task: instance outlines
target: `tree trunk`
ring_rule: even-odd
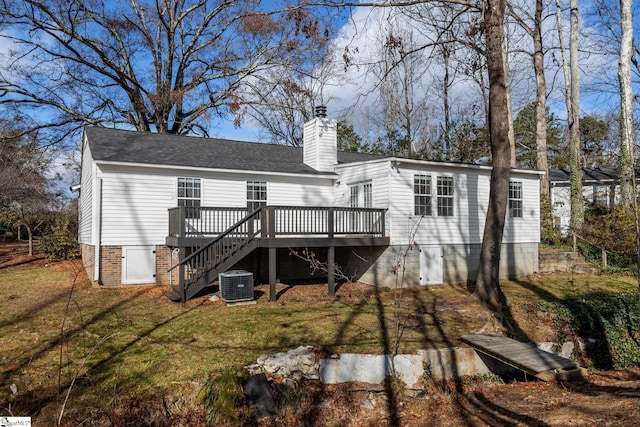
[[[570,228],[575,231],[581,228],[584,215],[584,203],[582,193],[582,172],[579,151],[580,147],[579,132],[579,85],[577,39],[578,33],[578,17],[577,0],[571,0],[570,56],[570,67],[567,60],[564,40],[561,5],[560,0],[556,0],[557,18],[557,24],[565,84],[565,96],[568,120],[570,161],[569,159],[570,177]]]
[[[633,102],[634,96],[631,81],[631,63],[633,48],[633,29],[632,0],[620,0],[620,16],[621,38],[618,76],[619,76],[621,106],[620,111],[620,153],[619,168],[621,199],[620,203],[623,208],[633,210],[635,222],[637,263],[638,275],[638,285],[640,290],[640,221],[638,217],[638,212],[635,177]]]
[[[483,24],[486,40],[486,55],[489,81],[489,126],[493,164],[488,209],[484,230],[475,290],[474,294],[488,307],[501,313],[506,306],[506,300],[500,287],[499,278],[501,250],[505,219],[507,209],[511,155],[511,148],[509,136],[509,122],[508,89],[503,48],[504,34],[504,21],[506,0],[487,0]]]
[[[570,226],[572,230],[577,231],[582,228],[584,217],[584,203],[582,187],[582,163],[580,157],[579,108],[580,110],[580,89],[578,55],[578,35],[579,31],[578,20],[578,0],[571,0],[570,5],[570,97],[571,108],[569,125],[570,137],[570,170],[571,174],[570,183],[570,201],[571,209]]]
[[[632,209],[635,196],[633,181],[634,175],[633,171],[634,147],[633,100],[634,95],[631,84],[631,74],[630,70],[633,44],[632,11],[631,13],[632,0],[620,0],[621,15],[620,19],[621,37],[618,77],[619,77],[621,107],[620,108],[620,152],[619,165],[620,187],[620,205],[626,209]]]
[[[535,12],[533,34],[534,54],[533,58],[536,81],[536,147],[537,151],[536,158],[536,168],[545,172],[540,181],[540,194],[546,197],[550,197],[550,193],[548,173],[547,134],[546,109],[546,104],[547,100],[546,93],[547,89],[544,71],[544,57],[542,37],[542,20],[543,4],[542,0],[536,0],[536,8]]]
[[[28,255],[31,256],[33,256],[33,234],[32,230],[30,226],[25,224],[25,227],[27,231],[28,235],[28,245],[29,251]]]

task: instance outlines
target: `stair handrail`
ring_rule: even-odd
[[[602,268],[607,268],[608,264],[607,257],[608,251],[603,247],[595,244],[591,242],[585,238],[579,235],[575,232],[571,231],[572,238],[573,242],[573,251],[577,253],[577,239],[581,240],[587,244],[593,246],[601,251],[602,263]]]
[[[259,214],[262,209],[262,206],[249,214],[231,226],[225,231],[214,238],[184,259],[177,263],[167,270],[169,272],[182,265],[183,265],[203,252],[220,240],[224,238],[235,231],[248,221]],[[260,227],[252,233],[254,237],[261,232]]]

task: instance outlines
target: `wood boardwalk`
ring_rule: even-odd
[[[503,336],[478,334],[461,336],[460,340],[478,351],[517,369],[546,381],[569,379],[582,374],[582,369],[573,361],[555,354],[538,349],[534,344],[520,342]]]

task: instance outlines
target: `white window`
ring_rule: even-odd
[[[453,177],[437,177],[437,215],[440,216],[449,217],[454,216],[454,182]]]
[[[266,206],[267,202],[267,183],[258,181],[247,181],[247,206],[248,212],[252,212],[257,209],[261,207]]]
[[[349,206],[352,207],[358,207],[359,193],[359,187],[357,186],[351,186],[350,189],[350,199]]]
[[[179,207],[183,206],[189,208],[199,208],[201,205],[201,182],[200,178],[179,177],[177,181],[177,203]],[[186,218],[199,218],[199,209],[186,209]]]
[[[354,207],[373,208],[373,203],[372,182],[364,182],[350,185],[350,190],[349,207]]]
[[[513,182],[513,181],[509,183],[509,199],[508,201],[509,217],[514,218],[523,218],[523,210],[522,187],[522,182]]]
[[[372,185],[371,183],[367,183],[362,185],[363,193],[363,207],[366,208],[372,208],[373,206],[373,202]]]
[[[427,175],[420,175],[416,174],[414,177],[414,214],[418,216],[431,216],[431,197],[432,193],[431,184],[431,176]]]

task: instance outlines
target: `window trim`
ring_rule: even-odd
[[[453,176],[437,176],[436,183],[436,213],[438,217],[455,217],[455,180]],[[441,194],[441,189],[445,188],[450,189],[450,194]],[[450,185],[443,186],[444,182],[450,182]],[[444,206],[444,201],[448,201]],[[446,209],[445,213],[442,212]]]
[[[246,205],[248,213],[252,212],[259,207],[268,206],[268,183],[265,181],[261,181],[247,180],[246,183]],[[259,195],[264,193],[264,199],[260,198],[249,198],[250,192],[254,195]],[[263,188],[250,188],[250,186],[263,187]]]
[[[433,199],[432,176],[429,174],[414,173],[413,177],[414,215],[419,216],[432,216],[433,212]],[[417,193],[416,190],[418,185],[425,186],[425,193]],[[417,203],[419,199],[424,199],[425,203]],[[424,183],[417,183],[419,179],[424,181]]]
[[[508,210],[509,218],[523,218],[524,216],[523,187],[523,181],[513,181],[509,180]],[[519,193],[519,197],[514,197],[516,191],[520,192]],[[518,203],[519,201],[519,206],[513,206]]]
[[[176,206],[181,207],[202,207],[202,178],[196,177],[178,176],[180,177],[176,177]],[[200,211],[198,210],[194,212],[189,210],[185,212],[185,219],[200,219]],[[190,196],[186,195],[189,190],[198,193],[198,196]],[[190,186],[186,185],[182,188],[180,183],[191,184]],[[181,189],[184,190],[185,195],[181,196]],[[197,183],[197,189],[195,185],[193,185]]]

